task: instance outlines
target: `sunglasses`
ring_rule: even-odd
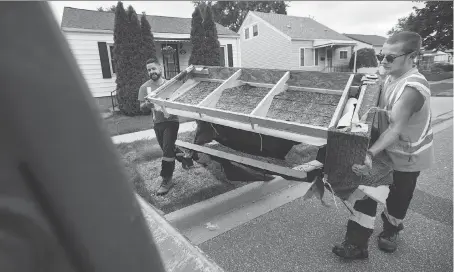
[[[408,52],[410,53],[406,53],[401,55],[396,56],[394,55],[385,55],[381,53],[376,55],[377,58],[381,63],[385,57],[388,63],[392,63],[396,58],[407,55],[413,52]]]

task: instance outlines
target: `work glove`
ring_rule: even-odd
[[[352,170],[356,175],[361,176],[367,176],[371,174],[372,166],[372,158],[370,154],[366,152],[366,156],[363,165],[355,164],[352,166]]]

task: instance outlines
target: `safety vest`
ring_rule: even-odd
[[[379,113],[378,127],[381,135],[387,129],[390,123],[390,113],[394,105],[402,95],[405,87],[409,86],[420,92],[424,96],[425,101],[421,109],[410,117],[408,125],[399,136],[398,140],[393,144],[385,149],[393,164],[394,170],[408,172],[420,171],[431,167],[434,161],[433,138],[433,133],[431,123],[430,96],[431,98],[430,86],[426,78],[415,68],[412,69],[392,82],[389,75],[385,80],[379,103],[380,108],[387,110]]]

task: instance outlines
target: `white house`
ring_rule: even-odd
[[[111,12],[103,12],[65,7],[62,18],[61,29],[66,38],[84,77],[93,95],[101,106],[109,106],[111,102],[111,94],[116,88],[115,77],[115,70],[112,64],[113,34],[115,14]],[[191,23],[191,18],[180,18],[148,15],[147,19],[150,23],[155,42],[158,57],[164,68],[164,75],[167,79],[171,78],[187,67],[192,48],[190,41]],[[221,65],[235,67],[241,66],[239,54],[240,43],[238,34],[216,23],[221,50]],[[163,55],[160,50],[166,46],[172,46],[177,51],[172,55]]]
[[[290,16],[280,14],[249,11],[244,21],[239,30],[241,45],[241,61],[242,67],[251,68],[269,68],[291,70],[301,70],[332,71],[337,67],[346,67],[350,59],[353,47],[357,45],[357,42],[329,28],[310,18]]]
[[[363,48],[372,48],[374,49],[376,54],[379,54],[383,47],[383,45],[387,39],[387,38],[381,36],[375,35],[352,34],[351,34],[343,34],[346,36],[358,42],[357,46],[355,46],[354,50],[356,51]]]

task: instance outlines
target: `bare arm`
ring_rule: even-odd
[[[369,150],[372,154],[374,156],[381,152],[396,141],[403,130],[408,124],[410,118],[413,114],[421,109],[424,103],[425,97],[412,87],[406,87],[403,92],[400,98],[393,107],[390,118],[390,124],[387,130],[382,133],[377,141],[371,146]]]

